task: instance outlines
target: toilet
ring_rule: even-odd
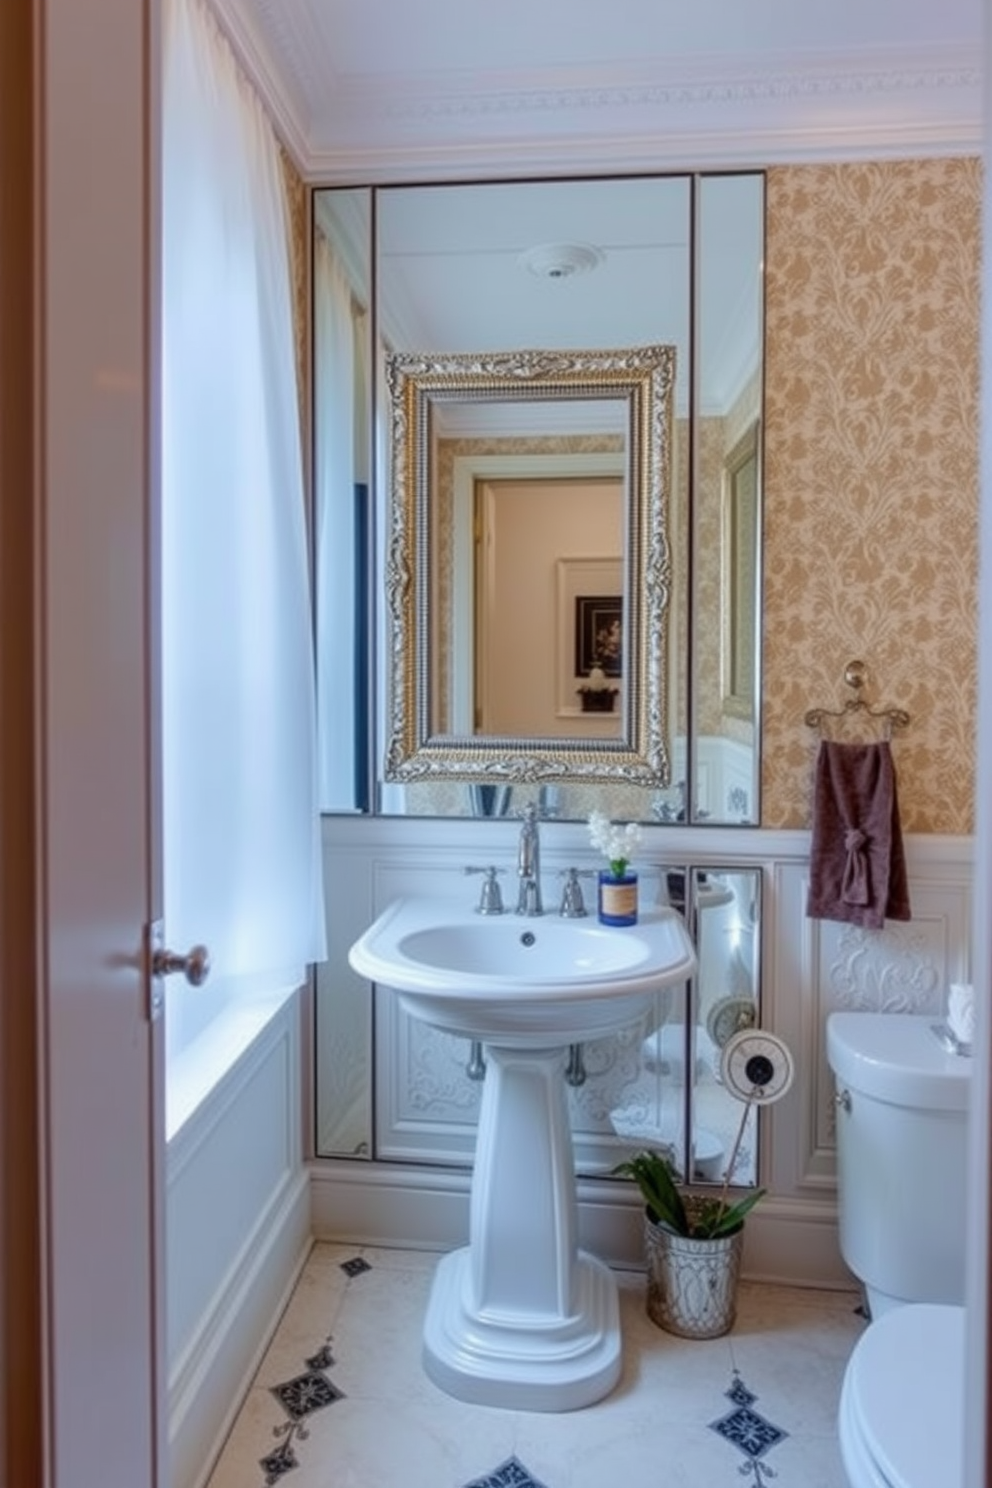
[[[827,1058],[836,1080],[836,1126],[840,1249],[846,1264],[863,1285],[870,1316],[876,1320],[892,1307],[911,1302],[963,1304],[965,1287],[965,1229],[968,1108],[972,1059],[948,1052],[933,1028],[940,1020],[931,1015],[846,1012],[833,1012],[827,1020]]]
[[[838,1417],[839,1448],[851,1488],[963,1488],[964,1325],[967,1135],[971,1059],[949,1051],[934,1028],[940,1020],[930,1015],[836,1012],[827,1021],[827,1059],[836,1081],[838,1200],[841,1252],[847,1265],[862,1284],[871,1322],[851,1354],[844,1375]]]
[[[841,1458],[851,1488],[963,1488],[965,1308],[925,1302],[891,1309],[867,1329],[853,1351],[844,1376],[837,1422]]]

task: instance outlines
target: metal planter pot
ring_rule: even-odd
[[[645,1237],[648,1268],[647,1291],[647,1312],[652,1321],[670,1333],[684,1338],[705,1339],[721,1336],[731,1329],[735,1321],[737,1294],[743,1247],[743,1227],[730,1235],[710,1240],[680,1236],[645,1217]]]

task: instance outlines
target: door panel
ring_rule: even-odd
[[[51,1475],[56,1486],[164,1484],[159,1413],[162,1356],[157,1269],[161,1215],[163,1024],[149,1021],[143,929],[159,912],[159,835],[154,780],[158,729],[149,571],[154,571],[157,450],[157,260],[158,12],[156,0],[39,0],[43,21],[42,222],[41,540],[42,861],[43,1112],[46,1125],[46,1236]]]

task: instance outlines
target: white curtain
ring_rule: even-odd
[[[211,985],[301,977],[305,964],[325,957],[310,595],[286,205],[277,144],[257,98],[238,70],[228,44],[200,0],[168,0],[165,56],[163,174],[163,783],[166,928],[170,945],[180,950],[203,940],[212,952]]]
[[[368,443],[364,430],[357,427],[356,405],[364,406],[360,339],[356,334],[353,293],[348,278],[323,232],[317,231],[314,244],[315,406],[319,411],[314,471],[317,565],[318,702],[320,753],[320,802],[323,810],[351,810],[355,806],[356,748],[353,713],[345,701],[355,696],[355,658],[352,647],[356,615],[356,453]]]

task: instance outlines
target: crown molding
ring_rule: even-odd
[[[747,58],[736,63],[696,56],[662,68],[652,66],[649,76],[629,64],[588,69],[522,70],[510,73],[467,71],[419,75],[414,79],[353,78],[344,84],[351,105],[394,119],[476,118],[534,113],[546,114],[683,107],[718,108],[783,102],[789,104],[814,99],[830,101],[967,91],[980,98],[982,75],[972,59],[957,47],[929,48],[925,55],[869,52],[824,52],[788,60],[779,58],[757,65]]]
[[[304,179],[311,184],[354,184],[380,181],[620,171],[740,168],[804,162],[978,154],[982,146],[982,75],[973,54],[956,45],[906,52],[823,53],[769,58],[768,65],[697,56],[646,74],[631,65],[506,72],[448,71],[402,79],[389,75],[340,75],[321,37],[279,0],[210,0],[215,13]]]
[[[520,178],[560,175],[663,173],[667,171],[757,169],[790,164],[980,155],[982,142],[977,127],[961,121],[939,126],[876,126],[743,129],[739,127],[696,132],[683,130],[676,136],[661,126],[656,134],[570,139],[552,142],[543,137],[480,146],[474,143],[313,151],[297,162],[309,185],[353,185],[509,177]]]
[[[307,160],[311,154],[305,110],[301,106],[300,81],[289,78],[275,62],[269,38],[234,0],[207,0],[240,65],[259,95],[277,135],[305,178],[308,174]]]

